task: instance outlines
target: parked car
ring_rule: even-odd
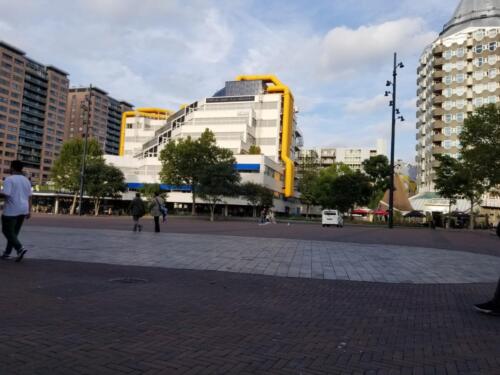
[[[323,210],[322,213],[322,226],[325,227],[329,227],[330,225],[334,225],[338,227],[343,227],[343,219],[341,213],[337,210],[333,210],[329,209],[327,210]]]

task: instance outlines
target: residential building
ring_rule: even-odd
[[[67,105],[67,112],[65,134],[66,139],[84,137],[86,129],[85,124],[89,119],[88,135],[98,141],[105,153],[113,155],[118,155],[119,151],[122,113],[133,109],[133,105],[124,101],[119,101],[109,96],[107,92],[97,87],[74,87],[69,89]],[[90,95],[90,114],[87,110],[89,104],[89,93]]]
[[[460,154],[459,135],[462,129],[464,120],[477,108],[488,103],[498,103],[500,92],[500,58],[499,54],[500,34],[500,0],[461,0],[451,19],[444,27],[440,35],[422,54],[417,72],[418,76],[417,129],[416,161],[418,169],[417,174],[418,192],[432,192],[434,188],[435,168],[438,163],[434,157],[439,154],[446,154],[457,158]]]
[[[383,155],[387,156],[387,146],[385,140],[379,138],[377,141],[376,147],[369,148],[363,147],[333,148],[313,148],[301,150],[299,157],[300,161],[305,161],[306,159],[322,168],[326,168],[336,163],[342,163],[354,170],[361,170],[363,161],[377,155]]]
[[[67,97],[69,84],[68,73],[51,65],[46,66],[28,57],[25,52],[0,40],[0,179],[9,173],[10,162],[15,159],[23,160],[25,167],[25,171],[33,183],[42,183],[50,179],[50,169],[54,160],[59,154],[64,137],[65,118]]]
[[[406,162],[401,159],[398,159],[395,164],[395,173],[404,176],[408,176],[411,180],[416,181],[417,175],[417,168],[414,164]]]
[[[189,137],[196,139],[207,129],[213,131],[218,146],[229,149],[234,152],[237,163],[235,167],[239,170],[243,181],[251,181],[261,183],[275,192],[275,208],[279,211],[293,211],[300,207],[296,199],[295,182],[295,161],[303,139],[297,127],[293,102],[293,96],[288,87],[283,84],[274,76],[240,76],[234,81],[226,82],[225,86],[210,97],[203,98],[184,107],[166,119],[146,119],[141,115],[126,117],[122,126],[122,137],[123,145],[119,156],[106,156],[107,161],[123,170],[130,187],[143,183],[159,182],[159,174],[161,167],[158,157],[165,144],[171,140]],[[172,191],[168,196],[168,201],[176,203],[191,203],[190,187],[164,186]],[[227,198],[228,205],[247,205],[247,201]],[[260,146],[261,155],[249,155],[250,146]]]

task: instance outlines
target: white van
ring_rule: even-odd
[[[323,210],[322,213],[322,225],[323,227],[332,225],[336,225],[338,227],[343,227],[343,219],[341,213],[337,210],[332,210],[328,209],[330,210]]]

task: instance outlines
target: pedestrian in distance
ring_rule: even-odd
[[[140,193],[136,193],[136,194],[135,198],[131,201],[129,208],[131,214],[133,219],[134,224],[133,229],[134,232],[138,231],[141,232],[142,230],[142,226],[139,222],[140,219],[144,216],[146,212],[146,208],[144,203],[141,197]]]
[[[23,163],[18,160],[11,161],[10,170],[11,175],[4,180],[3,189],[0,193],[0,197],[5,199],[3,212],[1,217],[2,225],[2,231],[7,241],[7,245],[1,259],[9,259],[13,248],[17,251],[16,262],[21,262],[27,251],[20,242],[18,238],[21,228],[25,219],[29,219],[32,211],[32,189],[30,181],[23,175]]]
[[[161,197],[159,192],[155,192],[154,197],[151,202],[150,207],[150,212],[154,219],[155,227],[155,231],[156,233],[160,232],[160,228],[159,219],[161,215],[163,217],[166,216],[166,209],[164,200]]]

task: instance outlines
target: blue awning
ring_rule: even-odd
[[[235,167],[237,171],[255,171],[259,172],[260,170],[260,164],[235,164]]]

